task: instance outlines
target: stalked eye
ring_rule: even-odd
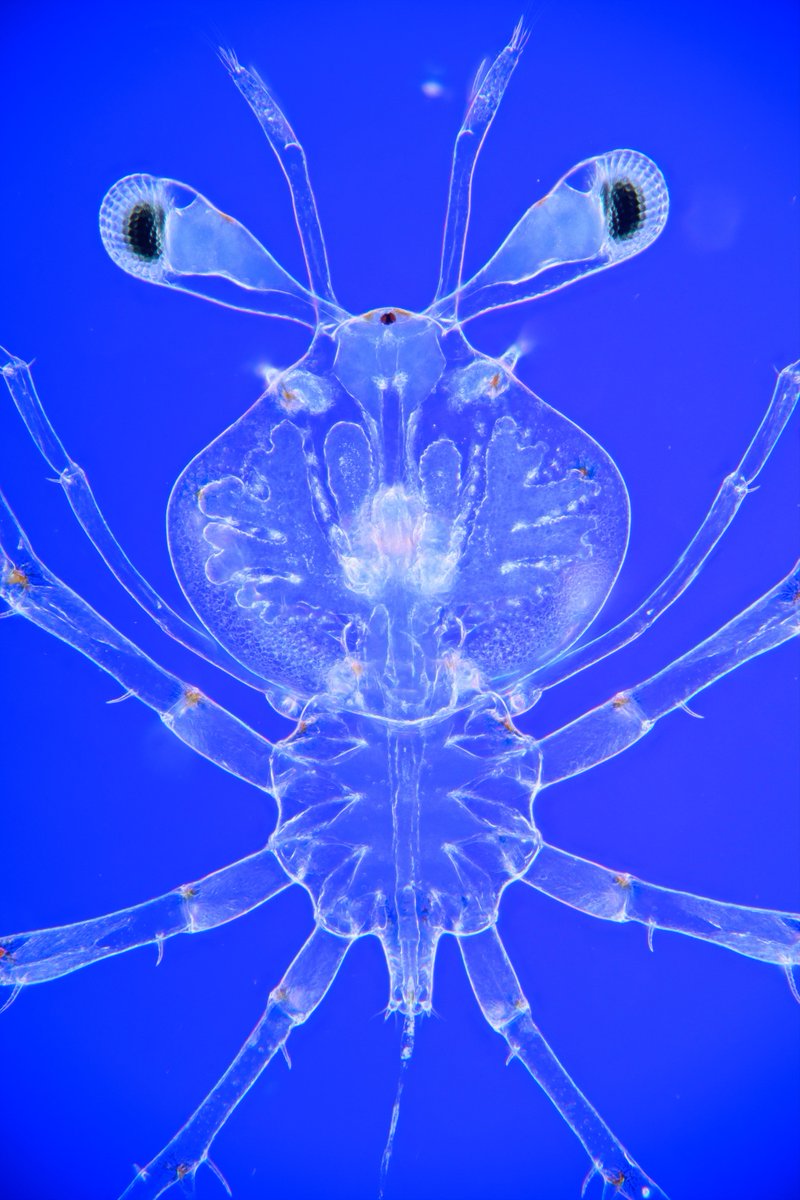
[[[647,156],[623,148],[583,161],[563,176],[547,195],[529,208],[488,263],[460,289],[460,314],[462,320],[490,308],[558,290],[582,276],[614,265],[641,252],[656,239],[666,223],[670,201],[664,176]]]
[[[113,261],[129,273],[153,282],[162,282],[170,269],[167,253],[167,221],[181,196],[176,193],[186,190],[168,180],[163,180],[147,175],[132,175],[124,178],[113,186],[103,200],[99,220],[101,236],[106,249]]]
[[[123,235],[131,251],[144,260],[152,261],[160,258],[163,248],[163,235],[165,220],[164,208],[151,202],[143,201],[132,206],[123,224]]]
[[[602,201],[606,216],[609,235],[615,241],[622,241],[632,236],[643,224],[646,212],[646,205],[644,195],[630,180],[622,179],[611,184],[605,183],[602,190]]]
[[[99,217],[100,235],[111,259],[129,274],[148,281],[208,297],[218,303],[249,311],[282,312],[285,303],[294,319],[305,319],[298,316],[298,299],[304,311],[311,297],[240,223],[217,208],[193,188],[174,180],[141,174],[127,176],[112,186],[103,200]],[[251,307],[232,295],[231,285],[253,292],[273,293],[273,299],[264,306]]]

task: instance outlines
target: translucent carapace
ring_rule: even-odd
[[[796,570],[705,641],[640,683],[538,740],[513,724],[544,690],[599,661],[645,632],[691,583],[749,492],[798,399],[798,366],[782,371],[764,420],[678,563],[628,617],[593,639],[587,632],[609,595],[626,551],[630,518],[625,485],[611,457],[590,436],[525,388],[515,373],[518,347],[493,360],[471,348],[463,327],[480,313],[545,294],[639,253],[659,235],[667,216],[667,191],[659,170],[642,154],[620,149],[579,164],[527,210],[488,263],[465,281],[462,269],[474,165],[525,41],[520,29],[476,84],[455,147],[438,290],[423,313],[387,305],[352,315],[337,304],[303,150],[260,78],[225,54],[228,71],[261,124],[288,180],[308,272],[308,285],[297,282],[247,230],[186,185],[148,175],[129,175],[109,190],[99,223],[108,254],[131,275],[248,311],[300,322],[312,330],[309,350],[289,371],[273,371],[254,406],[192,459],[174,486],[167,511],[170,557],[193,616],[181,617],[147,584],[111,533],[81,468],[68,456],[40,404],[27,363],[6,354],[1,370],[13,400],[90,539],[124,587],[166,632],[297,719],[293,734],[275,744],[145,655],[43,565],[6,504],[0,505],[0,594],[7,607],[77,648],[157,713],[181,742],[276,800],[278,818],[267,844],[237,862],[157,898],[99,918],[0,938],[0,980],[12,993],[143,944],[216,927],[245,914],[295,883],[313,902],[313,930],[269,998],[263,1015],[227,1071],[168,1145],[137,1172],[124,1197],[153,1200],[209,1164],[214,1137],[274,1055],[323,998],[353,943],[364,935],[379,938],[389,971],[388,1011],[402,1016],[401,1078],[380,1173],[385,1186],[405,1068],[412,1054],[417,1018],[431,1013],[436,952],[442,936],[454,936],[482,1013],[548,1095],[589,1154],[591,1184],[608,1200],[664,1197],[599,1116],[543,1038],[496,928],[504,888],[517,881],[595,917],[676,931],[782,966],[796,995],[799,917],[669,890],[571,854],[545,841],[534,819],[537,794],[633,746],[662,718],[730,670],[797,634],[800,584]]]

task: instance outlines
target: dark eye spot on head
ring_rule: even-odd
[[[604,184],[602,194],[602,201],[611,238],[616,241],[621,241],[630,237],[640,229],[645,220],[645,202],[643,193],[629,180],[624,179]]]
[[[150,261],[157,260],[162,254],[162,238],[165,221],[164,209],[144,200],[131,208],[124,223],[123,235],[131,251],[140,258]]]
[[[381,315],[380,320],[382,324],[386,325],[390,325],[396,322],[396,314],[391,311],[386,311]]]

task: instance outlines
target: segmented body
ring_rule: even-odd
[[[171,553],[183,589],[217,645],[258,679],[277,710],[301,715],[296,734],[270,755],[269,786],[281,811],[269,845],[287,874],[310,891],[320,930],[344,940],[375,932],[383,943],[391,978],[390,1005],[410,1021],[431,1007],[433,955],[443,932],[459,936],[474,989],[488,1018],[522,1058],[533,1046],[526,1001],[496,969],[490,991],[468,938],[492,931],[503,887],[546,859],[530,810],[542,777],[542,750],[514,729],[513,716],[533,704],[548,670],[598,613],[619,570],[627,539],[627,496],[613,462],[588,436],[536,398],[514,378],[513,363],[482,358],[465,341],[446,289],[426,316],[386,308],[353,319],[327,308],[324,290],[312,279],[321,314],[312,350],[290,373],[273,376],[263,400],[189,465],[174,489],[169,516]],[[550,277],[558,285],[598,266],[573,267],[599,253],[607,266],[656,208],[627,174],[639,156],[600,159],[589,182],[604,231]],[[126,183],[119,253],[132,256],[138,275],[161,268],[169,209],[157,182]],[[519,299],[517,275],[544,270],[538,238],[547,232],[546,209],[525,214],[517,241],[459,291],[462,316],[485,285],[505,300]],[[619,751],[657,719],[630,694],[615,698],[596,719],[602,723],[602,758]],[[201,745],[185,727],[204,720],[205,698],[189,688],[164,716],[178,735],[227,766],[222,740]],[[130,1190],[143,1195],[193,1174],[203,1157],[176,1157],[180,1136]],[[624,1155],[598,1166],[606,1187],[626,1195],[659,1195]],[[268,1013],[283,1037],[308,1014],[289,981],[274,991]],[[19,591],[40,586],[35,565],[25,562],[6,577],[7,594],[26,612]],[[629,879],[606,878],[608,911],[626,911]],[[552,754],[564,776],[584,767],[580,738],[570,768]],[[217,215],[205,201],[197,211],[213,233]],[[30,942],[12,943],[5,954],[20,963]],[[242,91],[254,86],[233,62]],[[556,222],[570,218],[552,202]],[[234,753],[230,768],[244,774]]]

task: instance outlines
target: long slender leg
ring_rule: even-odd
[[[243,68],[233,54],[223,51],[221,57],[234,83],[257,118],[277,158],[289,185],[297,226],[301,241],[312,293],[320,299],[336,303],[330,280],[329,269],[323,234],[309,177],[305,152],[283,113],[272,97],[263,81],[256,73]]]
[[[786,970],[800,963],[800,915],[730,904],[644,882],[629,874],[612,870],[544,843],[522,881],[533,888],[589,915],[617,922],[638,922],[652,929],[669,930],[721,945],[742,955],[783,966]]]
[[[788,576],[747,609],[699,645],[649,679],[624,692],[542,739],[540,745],[543,756],[541,786],[545,787],[580,773],[621,752],[644,736],[661,717],[681,706],[694,695],[742,664],[800,633],[800,573],[797,565]]]
[[[12,610],[79,650],[150,708],[154,709],[172,732],[195,751],[232,774],[264,790],[269,790],[272,743],[192,687],[161,668],[46,568],[37,557],[0,492],[0,597]]]
[[[583,1145],[593,1164],[594,1170],[604,1181],[604,1192],[628,1200],[666,1200],[665,1194],[637,1165],[585,1097],[556,1057],[532,1019],[530,1007],[497,932],[493,927],[479,934],[457,938],[473,991],[488,1023],[505,1038],[513,1055],[519,1058],[550,1099]]]
[[[440,279],[436,294],[436,301],[455,293],[460,285],[471,203],[471,194],[473,174],[480,151],[525,44],[526,37],[521,22],[516,27],[509,43],[496,58],[478,84],[457,137],[454,150],[444,234]],[[437,305],[437,312],[445,315],[444,309]]]
[[[738,465],[724,480],[702,524],[675,566],[653,592],[623,621],[594,640],[574,648],[534,677],[541,688],[549,688],[617,651],[640,636],[662,615],[693,581],[735,516],[781,435],[797,404],[800,393],[800,363],[793,363],[780,373],[767,411]]]
[[[96,500],[83,469],[69,456],[47,416],[35,388],[29,366],[0,347],[0,370],[16,407],[32,439],[45,460],[58,478],[76,518],[109,569],[123,587],[151,618],[171,637],[242,682],[263,692],[265,681],[245,668],[229,655],[205,630],[181,617],[158,594],[132,564],[112,533]]]
[[[123,1200],[155,1200],[177,1182],[193,1178],[200,1165],[207,1160],[211,1144],[233,1110],[247,1093],[276,1052],[283,1046],[293,1028],[306,1020],[323,998],[334,979],[351,943],[348,939],[338,938],[320,928],[316,928],[293,961],[280,983],[270,994],[266,1011],[226,1072],[176,1136],[136,1177],[123,1194]]]
[[[161,947],[163,941],[179,934],[203,932],[244,915],[284,890],[291,883],[271,850],[264,849],[202,878],[149,901],[96,918],[61,926],[0,937],[0,984],[17,988],[58,978],[97,961],[152,943]]]

